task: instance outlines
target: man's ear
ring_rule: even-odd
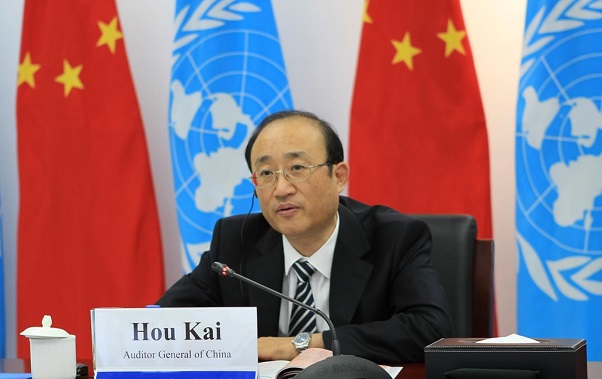
[[[345,189],[348,183],[349,177],[349,173],[350,169],[348,164],[345,162],[341,162],[333,166],[333,174],[337,182],[337,186],[339,194]]]

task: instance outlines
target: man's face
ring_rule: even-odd
[[[344,162],[332,166],[333,173],[329,176],[329,166],[313,167],[311,175],[306,181],[295,183],[288,181],[281,172],[274,185],[267,188],[257,188],[257,194],[262,213],[273,228],[286,236],[298,250],[301,246],[315,245],[319,247],[329,238],[336,224],[336,215],[338,207],[338,196],[345,188],[348,178],[348,165]],[[303,117],[291,117],[274,121],[265,127],[259,135],[252,149],[250,158],[253,172],[261,169],[282,170],[293,164],[300,164],[314,165],[326,162],[327,158],[325,141],[321,131],[314,121]]]

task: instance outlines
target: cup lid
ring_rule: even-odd
[[[42,339],[45,338],[62,338],[70,336],[65,330],[59,328],[55,328],[51,327],[52,323],[52,319],[50,315],[44,315],[42,321],[42,327],[30,327],[21,332],[20,334],[28,338]]]

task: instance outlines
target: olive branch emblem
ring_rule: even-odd
[[[175,39],[174,44],[174,51],[178,51],[196,39],[201,31],[213,29],[220,27],[229,22],[243,21],[245,13],[262,11],[258,6],[250,2],[242,0],[204,0],[192,11],[189,6],[184,7],[176,16],[175,21],[175,26],[177,31],[176,35],[181,37]],[[175,62],[179,56],[178,54],[173,57]]]
[[[548,15],[544,17],[546,6],[541,7],[541,8],[526,27],[523,45],[523,60],[538,52],[555,39],[554,33],[577,29],[585,25],[587,21],[601,19],[602,17],[602,0],[561,0],[556,3]],[[536,58],[532,57],[525,61],[521,66],[521,77],[527,72],[534,62]]]

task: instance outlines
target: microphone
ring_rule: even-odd
[[[283,299],[298,305],[313,312],[323,318],[329,326],[333,338],[332,343],[332,348],[333,356],[312,364],[300,372],[296,377],[298,379],[321,379],[325,377],[335,379],[349,379],[353,378],[374,379],[391,379],[390,375],[381,367],[373,362],[363,358],[350,355],[341,355],[340,347],[337,335],[333,324],[329,317],[318,308],[311,307],[306,304],[272,289],[237,273],[225,264],[218,262],[214,262],[211,267],[213,271],[222,276],[227,277],[233,277]]]
[[[212,265],[212,270],[223,276],[230,277],[234,277],[240,280],[263,290],[271,294],[286,300],[304,308],[307,309],[323,318],[326,322],[332,333],[333,337],[332,346],[333,356],[341,355],[339,342],[333,325],[329,317],[322,311],[317,308],[311,307],[306,304],[272,289],[237,273],[225,264],[218,262],[214,262]]]

